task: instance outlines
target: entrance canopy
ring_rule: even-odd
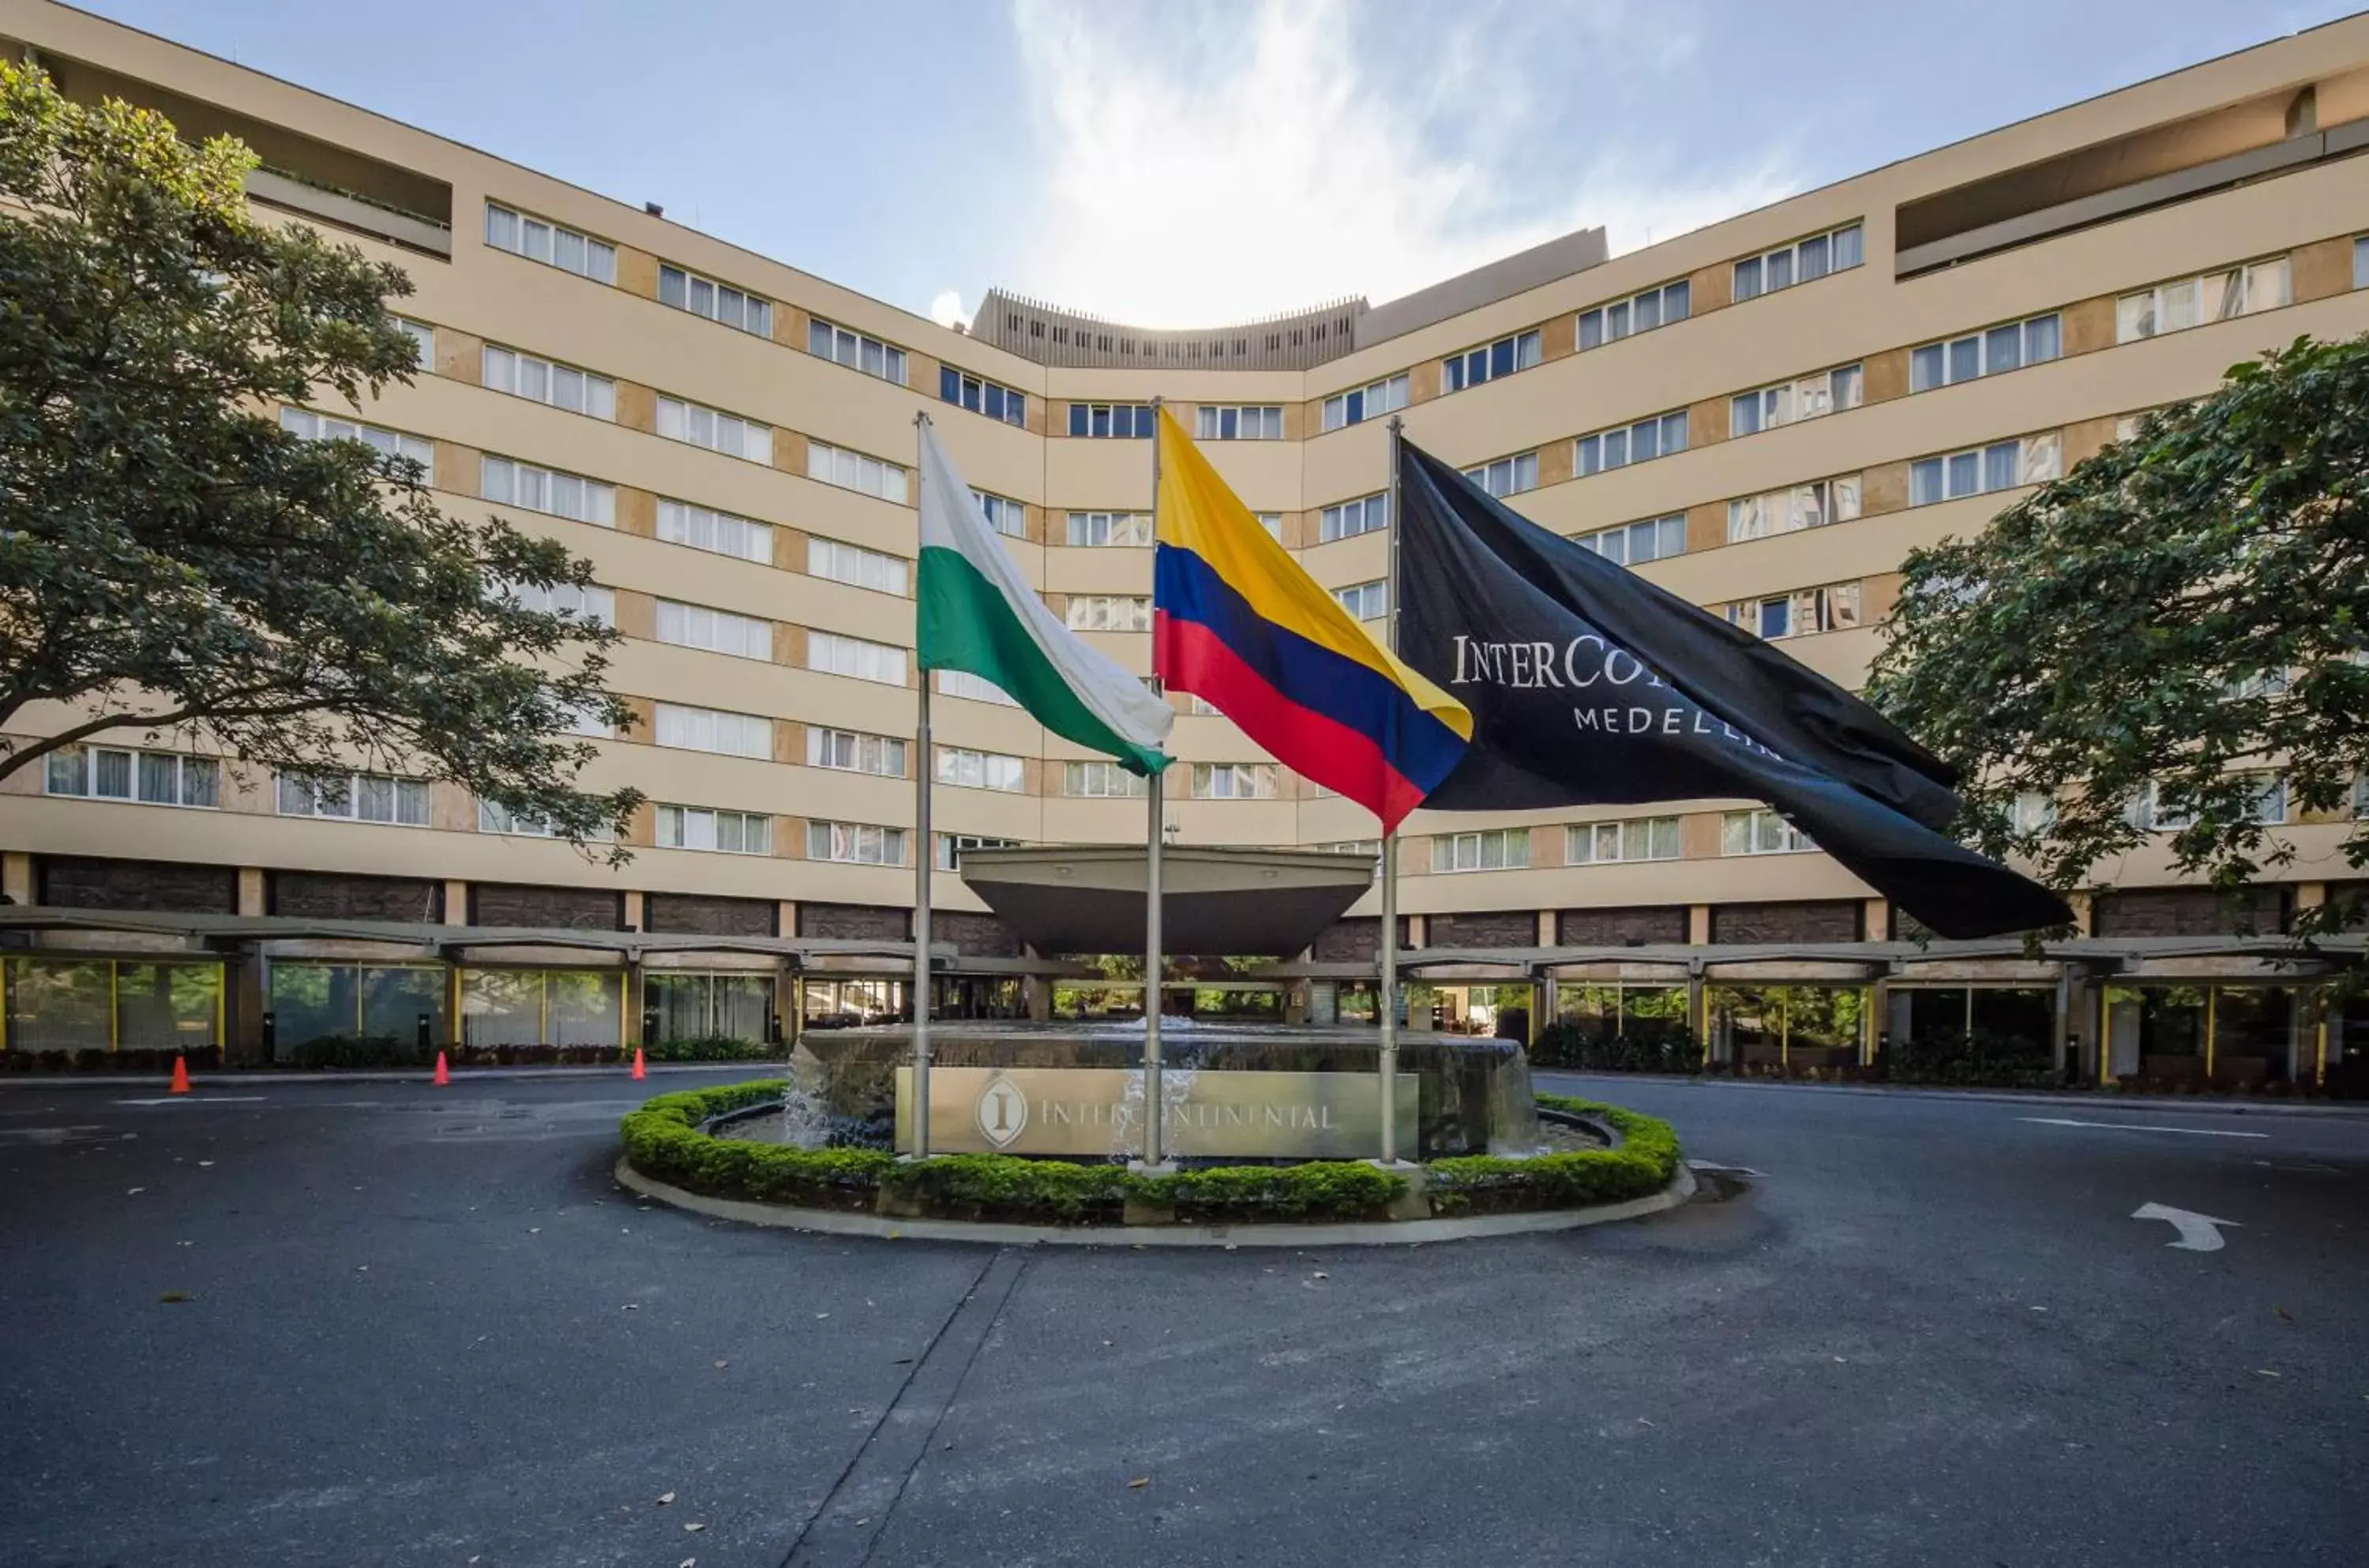
[[[1163,848],[1163,947],[1173,954],[1289,957],[1307,948],[1373,885],[1375,860],[1371,854],[1254,849]],[[963,880],[1029,944],[1042,954],[1139,953],[1144,944],[1146,853],[1140,846],[1057,846],[1017,849],[964,849],[957,863]]]

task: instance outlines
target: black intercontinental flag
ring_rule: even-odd
[[[1722,797],[1755,798],[1774,807],[1860,878],[1944,938],[1973,938],[2071,922],[2070,910],[2052,892],[1937,832],[1958,810],[1951,771],[1869,706],[1768,644],[1508,509],[1441,461],[1401,441],[1398,655],[1471,708],[1475,727],[1465,759],[1422,803],[1429,810],[1502,810]]]

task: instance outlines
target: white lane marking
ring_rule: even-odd
[[[262,1095],[222,1095],[209,1094],[118,1099],[114,1103],[120,1105],[145,1106],[161,1106],[179,1104],[214,1104],[235,1103],[264,1103],[269,1097]]]
[[[2225,1243],[2217,1227],[2241,1228],[2237,1223],[2149,1202],[2133,1213],[2130,1218],[2139,1220],[2162,1220],[2172,1224],[2179,1233],[2179,1240],[2166,1245],[2178,1249],[2200,1252],[2222,1251]]]
[[[2201,1128],[2196,1127],[2101,1122],[2056,1117],[2027,1117],[2017,1118],[2027,1123],[2078,1127],[2090,1127],[2250,1139],[2266,1139],[2271,1135],[2261,1132]]]
[[[1701,1173],[1719,1173],[1750,1177],[1762,1177],[1766,1174],[1751,1167],[1722,1164],[1698,1160],[1688,1160],[1688,1163],[1692,1170]]]

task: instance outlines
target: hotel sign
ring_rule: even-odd
[[[1376,1074],[1171,1069],[1163,1076],[1162,1144],[1168,1153],[1182,1157],[1357,1159],[1379,1154],[1379,1082]],[[930,1146],[933,1152],[992,1152],[1104,1158],[1141,1151],[1142,1076],[1137,1069],[940,1067],[932,1069]],[[1419,1076],[1402,1071],[1396,1079],[1397,1147],[1413,1151],[1417,1139]],[[912,1069],[900,1066],[896,1076],[896,1144],[901,1151],[912,1148]]]

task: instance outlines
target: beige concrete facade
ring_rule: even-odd
[[[662,894],[747,900],[790,915],[812,906],[909,907],[910,870],[808,858],[809,822],[905,828],[914,814],[910,742],[902,778],[807,766],[811,731],[910,738],[915,725],[912,599],[809,575],[814,542],[836,542],[910,561],[917,544],[911,507],[807,477],[816,442],[910,467],[915,412],[927,412],[973,485],[1026,509],[1013,555],[1047,597],[1150,594],[1150,550],[1069,545],[1068,513],[1150,509],[1150,443],[1068,436],[1071,403],[1278,405],[1286,440],[1209,443],[1210,457],[1253,510],[1277,513],[1306,569],[1333,588],[1387,576],[1387,532],[1319,543],[1322,509],[1386,486],[1383,421],[1324,430],[1326,398],[1403,373],[1408,437],[1459,464],[1535,452],[1540,483],[1511,504],[1571,534],[1683,515],[1688,548],[1640,574],[1713,609],[1815,589],[1857,587],[1860,624],[1790,637],[1787,650],[1849,687],[1862,683],[1909,548],[1974,530],[2021,488],[1913,505],[1912,464],[2016,438],[2056,438],[2067,464],[2111,439],[2115,418],[2211,389],[2227,365],[2306,333],[2339,338],[2369,329],[2353,244],[2369,224],[2369,158],[2347,156],[2368,105],[2369,18],[2325,27],[1956,143],[1479,303],[1303,370],[1049,367],[631,207],[224,62],[67,9],[6,0],[0,34],[76,81],[132,82],[363,164],[338,179],[446,212],[441,253],[432,219],[286,189],[269,210],[404,268],[417,286],[401,313],[432,327],[435,348],[416,382],[346,415],[433,441],[442,504],[499,514],[589,556],[626,635],[613,674],[646,722],[602,748],[589,785],[635,784],[658,804],[771,818],[770,853],[659,848],[647,811],[622,871],[551,842],[481,831],[474,804],[440,785],[426,826],[280,818],[270,781],[232,760],[212,810],[52,795],[29,773],[0,785],[0,836],[15,897],[41,896],[40,864],[63,859],[230,866],[264,887],[286,873],[418,878],[441,887],[444,921],[463,922],[478,885],[612,890],[635,916]],[[1562,911],[1667,909],[1700,941],[1722,905],[1865,902],[1869,890],[1821,853],[1722,854],[1722,818],[1750,803],[1693,800],[1666,807],[1410,819],[1401,908],[1417,916],[1523,910],[1545,933]],[[2160,129],[2196,120],[2224,127],[2197,158],[2293,143],[2296,118],[2256,109],[2310,101],[2318,153],[2250,177],[1987,249],[1904,277],[1898,214],[1917,212],[1922,257],[1951,221],[1930,198],[1978,187],[1993,224],[2049,211],[2010,177],[2078,149],[2163,141]],[[1141,803],[1069,795],[1065,763],[1089,758],[1004,707],[951,698],[935,704],[938,744],[1024,759],[1020,792],[942,787],[933,806],[940,832],[1035,843],[1141,841]],[[1190,764],[1262,760],[1226,719],[1180,716],[1170,812],[1178,843],[1308,846],[1372,839],[1368,814],[1287,776],[1272,800],[1193,799]],[[2117,299],[2160,283],[2283,258],[2289,303],[2142,340],[2117,341]],[[2002,324],[2054,315],[2061,351],[2052,361],[1913,392],[1913,351]],[[614,526],[569,521],[481,498],[487,453],[612,486]],[[481,385],[487,343],[611,378],[615,418],[564,411]],[[1857,480],[1858,516],[1730,544],[1729,503],[1836,478]],[[1859,365],[1861,404],[1748,435],[1730,427],[1737,395]],[[613,246],[613,284],[574,274],[487,243],[488,202]],[[1859,234],[1860,265],[1739,301],[1737,262],[1845,229]],[[659,709],[679,704],[769,720],[766,755],[729,756],[656,745]],[[1677,859],[1572,864],[1566,832],[1596,819],[1679,818]],[[1680,409],[1690,422],[1683,452],[1580,476],[1577,439]],[[668,601],[769,622],[770,657],[743,657],[658,641]],[[669,398],[768,427],[771,462],[732,457],[657,434]],[[737,329],[659,303],[661,269],[676,269],[771,303],[770,334]],[[751,562],[658,537],[669,502],[769,524],[768,559]],[[1688,319],[1589,347],[1584,314],[1681,280],[1691,284]],[[1442,357],[1532,330],[1544,347],[1534,368],[1445,395]],[[1527,828],[1527,853],[1510,868],[1434,874],[1432,835]],[[904,352],[905,384],[808,353],[807,324],[818,317]],[[907,649],[901,683],[808,668],[818,633]],[[2345,872],[2336,825],[2295,825],[2296,898]],[[941,365],[1024,396],[1018,425],[940,400]],[[2127,887],[2173,882],[2160,855],[2134,854],[2113,876]],[[1092,634],[1131,670],[1148,670],[1148,635]],[[940,909],[983,908],[956,876],[939,876]],[[27,733],[53,733],[68,712],[22,715]],[[1861,920],[1862,936],[1889,935],[1880,901]]]

